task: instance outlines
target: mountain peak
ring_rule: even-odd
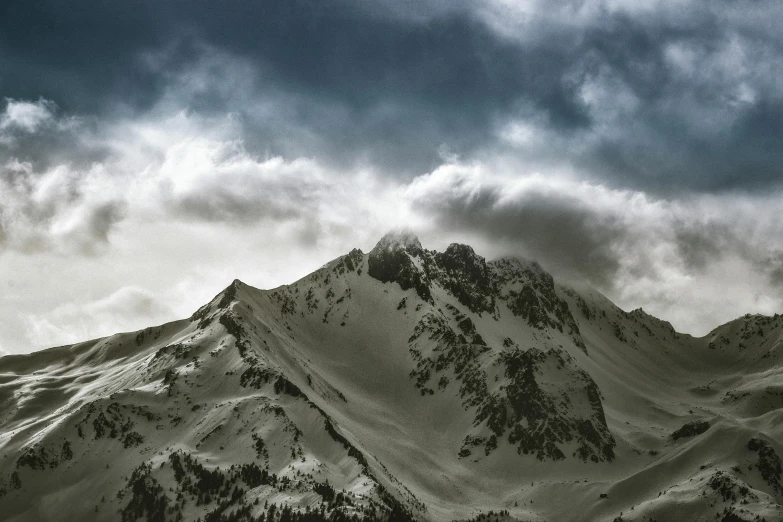
[[[202,328],[206,323],[210,314],[216,310],[226,310],[237,297],[237,293],[244,287],[249,286],[238,279],[234,279],[231,284],[219,293],[208,303],[204,305],[191,315],[190,320],[193,321],[199,320],[200,324]]]
[[[423,252],[423,248],[417,236],[411,229],[404,228],[390,231],[384,235],[376,245],[371,252],[403,250],[412,255],[419,255]]]
[[[442,252],[424,249],[410,230],[388,233],[368,256],[356,248],[290,285],[260,291],[235,279],[190,318],[26,356],[0,357],[0,510],[8,520],[64,519],[77,520],[170,520],[225,519],[397,522],[465,520],[614,520],[671,519],[671,512],[685,512],[697,520],[742,504],[747,520],[773,519],[783,498],[783,487],[776,471],[782,450],[779,430],[768,420],[780,410],[777,382],[783,318],[746,315],[701,338],[676,334],[670,325],[639,309],[626,313],[595,290],[561,286],[535,262],[513,257],[488,262],[468,245],[453,243]],[[410,469],[439,479],[411,482]],[[574,498],[571,506],[554,505],[566,490]],[[451,484],[460,482],[460,496],[451,494]],[[635,518],[611,518],[623,510]]]

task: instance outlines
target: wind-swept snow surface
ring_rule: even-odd
[[[783,520],[781,462],[783,434],[783,317],[745,316],[698,339],[675,332],[670,325],[639,310],[624,312],[589,287],[561,284],[536,263],[517,259],[485,260],[466,245],[452,245],[444,252],[427,251],[411,233],[387,234],[368,255],[355,249],[294,284],[262,291],[236,281],[188,319],[71,346],[0,359],[0,512],[3,520],[286,520],[431,520],[630,521]]]

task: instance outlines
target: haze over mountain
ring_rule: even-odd
[[[369,253],[354,249],[290,285],[262,291],[237,280],[186,319],[81,343],[0,359],[0,512],[6,521],[67,520],[327,520],[407,520],[632,521],[783,520],[781,468],[783,449],[783,316],[745,315],[698,338],[676,332],[671,325],[638,309],[626,313],[587,284],[565,284],[534,261],[510,257],[488,261],[468,245],[453,244],[441,252],[426,249],[409,231],[386,234]]]

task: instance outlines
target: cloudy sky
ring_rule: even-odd
[[[747,313],[783,312],[783,45],[779,26],[783,5],[777,1],[595,0],[367,0],[326,2],[303,0],[137,0],[132,2],[4,0],[0,5],[0,352],[20,353],[185,317],[237,277],[257,287],[273,287],[298,278],[356,246],[368,251],[384,232],[399,225],[414,228],[427,248],[443,248],[452,241],[467,242],[489,258],[512,253],[533,258],[564,278],[587,281],[627,310],[640,306],[686,332],[702,335],[721,323]]]

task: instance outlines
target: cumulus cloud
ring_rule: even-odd
[[[54,248],[66,251],[93,253],[108,241],[110,227],[121,218],[124,205],[117,195],[117,188],[107,188],[111,181],[99,165],[87,171],[76,171],[65,165],[59,165],[43,172],[36,172],[31,164],[12,159],[0,168],[0,250],[9,249],[31,252]]]

